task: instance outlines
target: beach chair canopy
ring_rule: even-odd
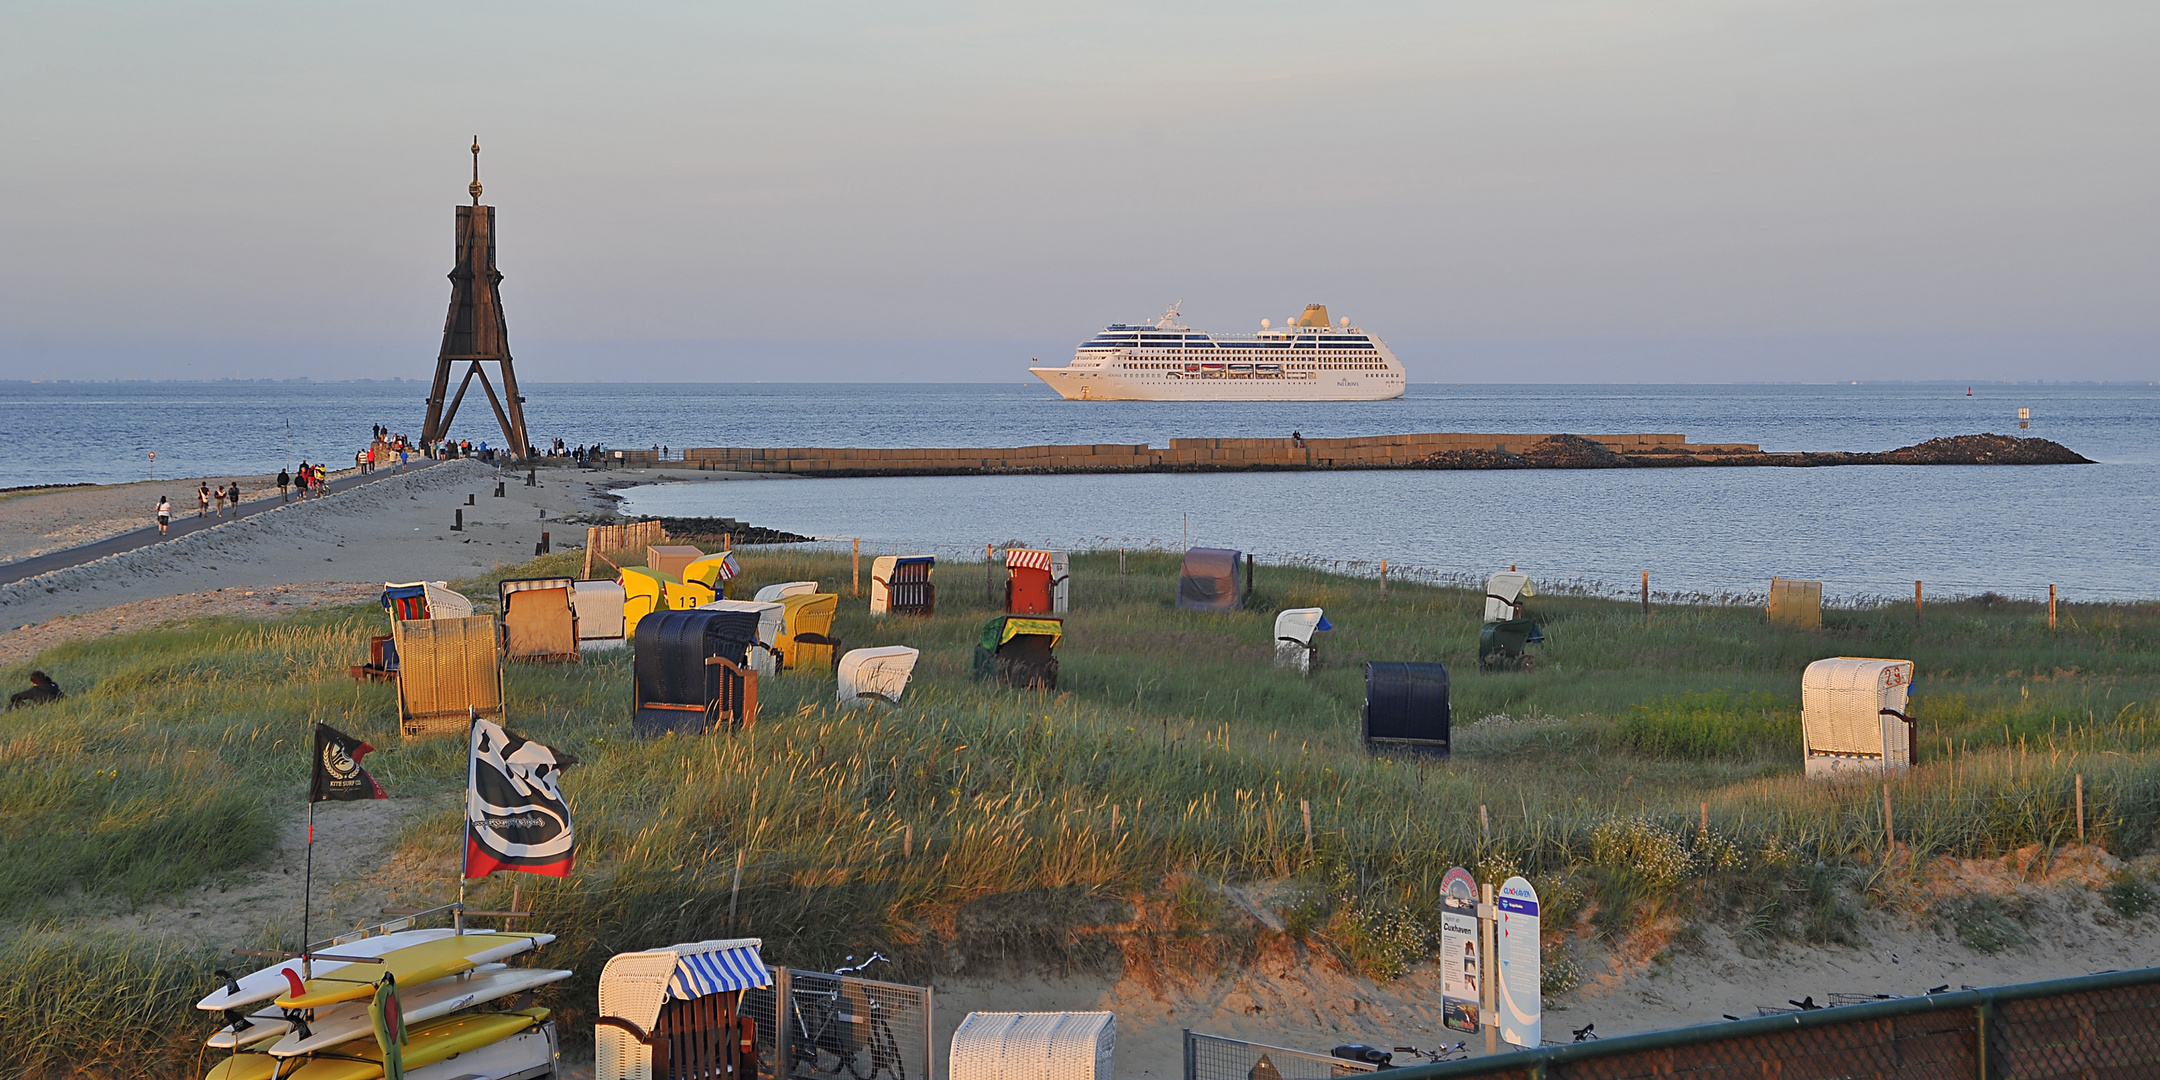
[[[1237,574],[1242,553],[1229,549],[1193,547],[1185,555],[1178,587],[1177,605],[1190,610],[1225,612],[1237,610],[1242,606]]]
[[[733,703],[721,701],[723,671],[705,662],[708,658],[723,657],[746,671],[752,669],[748,655],[757,638],[759,617],[755,611],[659,611],[640,620],[634,635],[633,683],[634,695],[633,730],[646,737],[672,731],[703,732],[715,708]]]
[[[753,598],[759,601],[778,602],[789,596],[818,593],[820,584],[815,581],[796,581],[767,585],[758,590]]]
[[[931,615],[934,610],[934,586],[931,579],[935,564],[935,556],[923,555],[877,557],[873,562],[870,603],[870,613],[875,614],[892,614]]]
[[[719,591],[726,582],[739,575],[741,567],[735,552],[731,550],[724,552],[703,556],[686,565],[680,574],[685,581],[696,581]]]
[[[843,655],[837,665],[838,704],[850,707],[865,699],[880,700],[897,705],[905,691],[913,668],[919,658],[919,650],[902,645],[852,650]]]
[[[577,582],[568,577],[507,579],[498,584],[505,655],[511,659],[577,661],[578,639],[573,591]]]
[[[1916,670],[1910,660],[1840,657],[1814,661],[1803,671],[1803,722],[1808,776],[1833,775],[1847,767],[1866,769],[1898,769],[1910,764],[1914,728],[1906,715],[1908,694]],[[1860,759],[1835,763],[1824,758]]]
[[[705,556],[703,550],[693,545],[648,545],[646,552],[646,567],[659,574],[670,575],[680,580],[686,567]]]
[[[1407,751],[1445,755],[1450,751],[1451,725],[1448,670],[1442,663],[1369,662],[1366,667],[1366,696],[1361,715],[1362,734],[1368,750]]]
[[[665,588],[666,580],[664,576],[645,568],[621,567],[618,580],[624,591],[624,610],[625,636],[634,638],[638,624],[647,615],[666,608]]]
[[[463,618],[473,615],[470,599],[450,589],[446,581],[428,582],[386,583],[381,602],[395,620],[439,618]]]
[[[1484,621],[1489,622],[1505,621],[1523,618],[1521,600],[1536,595],[1527,574],[1510,571],[1492,574],[1487,580]]]
[[[1770,586],[1766,611],[1767,621],[1809,628],[1819,628],[1821,624],[1821,604],[1822,582],[1781,578],[1773,578]]]
[[[1277,667],[1288,667],[1303,673],[1310,673],[1317,647],[1311,639],[1316,632],[1334,629],[1326,619],[1322,608],[1286,609],[1279,613],[1274,623]]]
[[[465,732],[472,715],[498,720],[504,718],[497,627],[492,617],[483,615],[452,619],[400,620],[392,626],[398,660],[399,720],[406,738]]]
[[[1044,1080],[1112,1080],[1116,1020],[1112,1012],[1045,1012],[1027,1013],[971,1012],[956,1029],[950,1044],[948,1063],[950,1080],[1007,1080],[1013,1076]]]
[[[784,668],[792,670],[828,668],[833,664],[838,640],[830,635],[837,612],[838,595],[812,592],[797,592],[784,595],[779,601],[783,609],[783,633],[779,643]]]
[[[785,606],[779,603],[738,600],[719,600],[701,606],[698,610],[739,611],[753,613],[758,617],[756,641],[749,646],[750,666],[762,675],[770,677],[778,674],[780,663],[779,642],[785,631]]]
[[[771,975],[760,954],[762,940],[752,937],[681,944],[653,950],[617,954],[609,959],[599,980],[598,1004],[602,1020],[595,1031],[596,1075],[615,1077],[650,1077],[653,1065],[653,1047],[624,1026],[649,1034],[662,1027],[662,1015],[667,1006],[771,985]]]
[[[574,583],[574,601],[577,619],[577,629],[581,641],[619,641],[625,638],[625,590],[620,582],[600,580],[582,580]]]
[[[993,618],[982,627],[978,642],[979,646],[994,652],[1018,636],[1038,636],[1047,638],[1047,647],[1055,647],[1062,635],[1062,619],[1003,615]]]
[[[1026,615],[1061,614],[1069,607],[1069,566],[1067,553],[1035,549],[1009,548],[1005,552],[1008,571],[1006,611],[1011,614]]]

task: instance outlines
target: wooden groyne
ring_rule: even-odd
[[[1691,444],[1680,434],[1591,435],[1426,433],[1345,438],[1175,439],[1159,450],[1146,444],[1043,445],[1006,448],[693,448],[682,451],[683,465],[700,469],[826,477],[867,476],[1407,469],[1611,468],[1714,466],[1815,466],[1853,464],[2080,464],[2087,460],[2051,441],[1990,435],[1963,436],[1880,453],[1767,453],[1748,443]]]

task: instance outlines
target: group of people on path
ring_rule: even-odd
[[[321,464],[311,464],[303,460],[296,469],[279,473],[276,480],[282,502],[290,501],[293,492],[297,492],[297,497],[306,498],[310,493],[327,494],[328,472]],[[239,516],[243,489],[235,479],[213,491],[204,480],[196,493],[199,517],[224,517],[228,507],[235,518]],[[173,511],[169,498],[161,495],[155,507],[156,526],[160,535],[168,535]]]
[[[318,495],[327,494],[327,470],[321,464],[311,465],[303,459],[293,472],[281,471],[277,478],[277,484],[280,490],[281,501],[288,501],[288,488],[293,489],[299,498],[306,498],[312,489]]]

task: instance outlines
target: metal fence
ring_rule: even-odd
[[[932,993],[931,988],[818,972],[769,967],[773,980],[771,987],[745,991],[739,1012],[756,1020],[758,1061],[759,1080],[932,1080]],[[775,1014],[781,1001],[788,1005],[777,1023]]]
[[[2029,1080],[2160,1077],[2160,968],[1889,1000],[1545,1048],[1391,1071],[1392,1080],[1627,1080],[1683,1076],[1692,1080],[1828,1080],[1860,1076],[1887,1080]],[[1195,1074],[1188,1049],[1187,1080],[1242,1080],[1223,1072]]]
[[[1328,1055],[1250,1042],[1192,1031],[1184,1031],[1184,1080],[1332,1080],[1376,1071],[1376,1065],[1335,1058]]]

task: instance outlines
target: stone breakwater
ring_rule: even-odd
[[[1808,467],[1867,464],[1970,465],[2089,464],[2088,459],[2052,441],[1986,434],[1942,438],[1886,452],[1763,452],[1756,443],[1692,444],[1679,434],[1630,434],[1618,435],[1429,433],[1328,439],[1176,439],[1164,450],[1141,444],[1048,445],[1007,448],[693,448],[682,451],[682,464],[699,469],[825,477],[870,476],[1420,469],[1624,468],[1749,466]]]

